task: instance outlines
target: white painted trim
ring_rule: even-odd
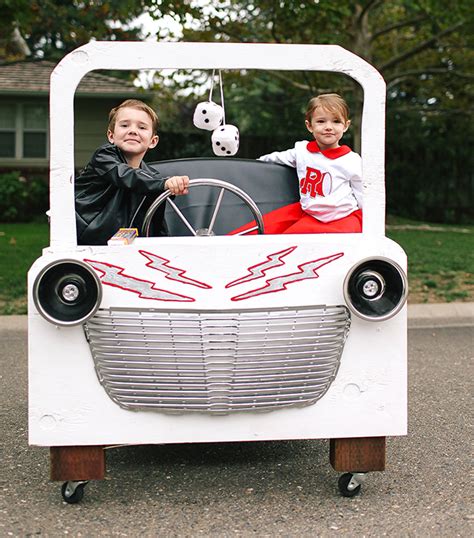
[[[57,251],[77,246],[76,238],[74,200],[74,116],[73,107],[74,93],[81,79],[90,71],[100,69],[128,70],[173,68],[204,69],[243,69],[332,71],[346,74],[360,83],[364,91],[362,130],[362,146],[364,197],[364,234],[383,237],[385,225],[384,149],[385,141],[385,83],[376,69],[356,55],[336,45],[304,45],[217,43],[161,43],[139,42],[91,42],[67,55],[56,67],[51,76],[50,108],[51,122],[50,134],[51,154],[50,167],[51,247]]]

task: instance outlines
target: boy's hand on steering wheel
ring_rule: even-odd
[[[189,176],[173,176],[166,180],[164,185],[165,189],[169,189],[173,195],[180,195],[188,193],[189,180]]]

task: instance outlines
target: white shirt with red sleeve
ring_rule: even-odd
[[[259,160],[287,165],[296,169],[299,181],[300,201],[302,208],[305,212],[323,222],[330,222],[347,216],[362,206],[362,172],[361,157],[345,145],[335,148],[321,151],[316,142],[298,141],[293,148],[279,152],[275,152],[261,156]]]

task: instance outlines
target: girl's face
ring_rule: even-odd
[[[322,150],[331,149],[339,147],[339,142],[343,135],[350,125],[350,120],[346,121],[339,115],[333,111],[330,111],[321,107],[317,107],[313,112],[310,123],[307,119],[305,122],[308,131],[311,132],[320,149]]]
[[[133,108],[125,107],[118,111],[113,131],[109,130],[107,134],[109,141],[121,149],[127,158],[139,157],[144,155],[148,149],[155,147],[158,142],[158,136],[153,134],[152,120],[145,111]]]

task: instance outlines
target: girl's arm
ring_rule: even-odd
[[[258,158],[258,160],[280,164],[286,165],[291,167],[296,168],[296,152],[295,147],[287,150],[279,152],[277,151],[262,156]]]
[[[358,165],[356,169],[350,179],[350,184],[353,192],[358,204],[359,208],[362,209],[363,207],[363,198],[362,173],[362,164],[360,156],[358,160]]]

